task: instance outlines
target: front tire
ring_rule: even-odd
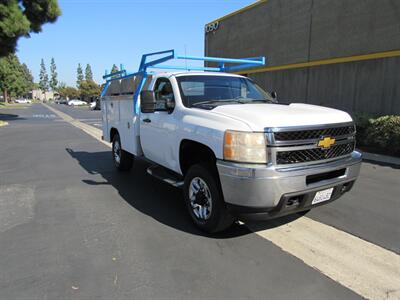
[[[112,147],[112,153],[114,164],[117,169],[121,171],[127,171],[131,169],[133,164],[133,155],[127,152],[122,149],[121,144],[120,137],[118,133],[116,133],[113,138]]]
[[[233,224],[234,220],[233,216],[230,215],[226,208],[219,182],[216,167],[209,164],[196,164],[189,169],[185,177],[184,186],[184,197],[188,211],[193,221],[198,228],[209,233],[213,233],[225,230]]]

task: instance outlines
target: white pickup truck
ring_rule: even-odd
[[[324,107],[298,103],[281,104],[276,101],[276,94],[264,91],[249,78],[224,72],[188,71],[165,73],[149,73],[142,65],[138,73],[128,74],[124,71],[105,76],[108,80],[102,94],[101,101],[103,116],[103,139],[112,143],[112,151],[115,164],[119,170],[130,170],[135,159],[143,158],[151,162],[148,173],[159,178],[172,185],[183,188],[184,199],[191,218],[198,227],[209,232],[221,231],[229,227],[236,219],[267,219],[294,213],[303,213],[317,206],[331,202],[350,190],[359,174],[362,155],[355,150],[355,127],[352,119],[346,112]],[[151,66],[161,68],[157,59]]]

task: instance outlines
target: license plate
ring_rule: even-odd
[[[325,190],[319,191],[315,194],[315,196],[313,200],[312,199],[312,204],[316,204],[322,202],[330,200],[333,192],[333,188],[330,188]]]

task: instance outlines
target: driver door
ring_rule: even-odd
[[[173,111],[165,109],[165,100],[168,98],[174,102],[175,97],[173,92],[171,83],[168,78],[157,78],[154,89],[156,99],[155,110],[153,113],[141,113],[140,132],[141,145],[146,158],[159,164],[171,169],[175,169],[173,150],[173,146],[175,141],[174,131],[177,129],[174,121]]]

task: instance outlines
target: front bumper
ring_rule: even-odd
[[[245,219],[268,219],[310,209],[315,206],[325,204],[337,199],[344,193],[351,189],[359,174],[361,163],[361,153],[354,151],[351,156],[330,162],[324,162],[307,166],[278,168],[274,166],[247,164],[235,163],[218,160],[217,165],[224,198],[229,210],[235,215]],[[334,187],[331,199],[316,205],[310,204],[316,192]]]

